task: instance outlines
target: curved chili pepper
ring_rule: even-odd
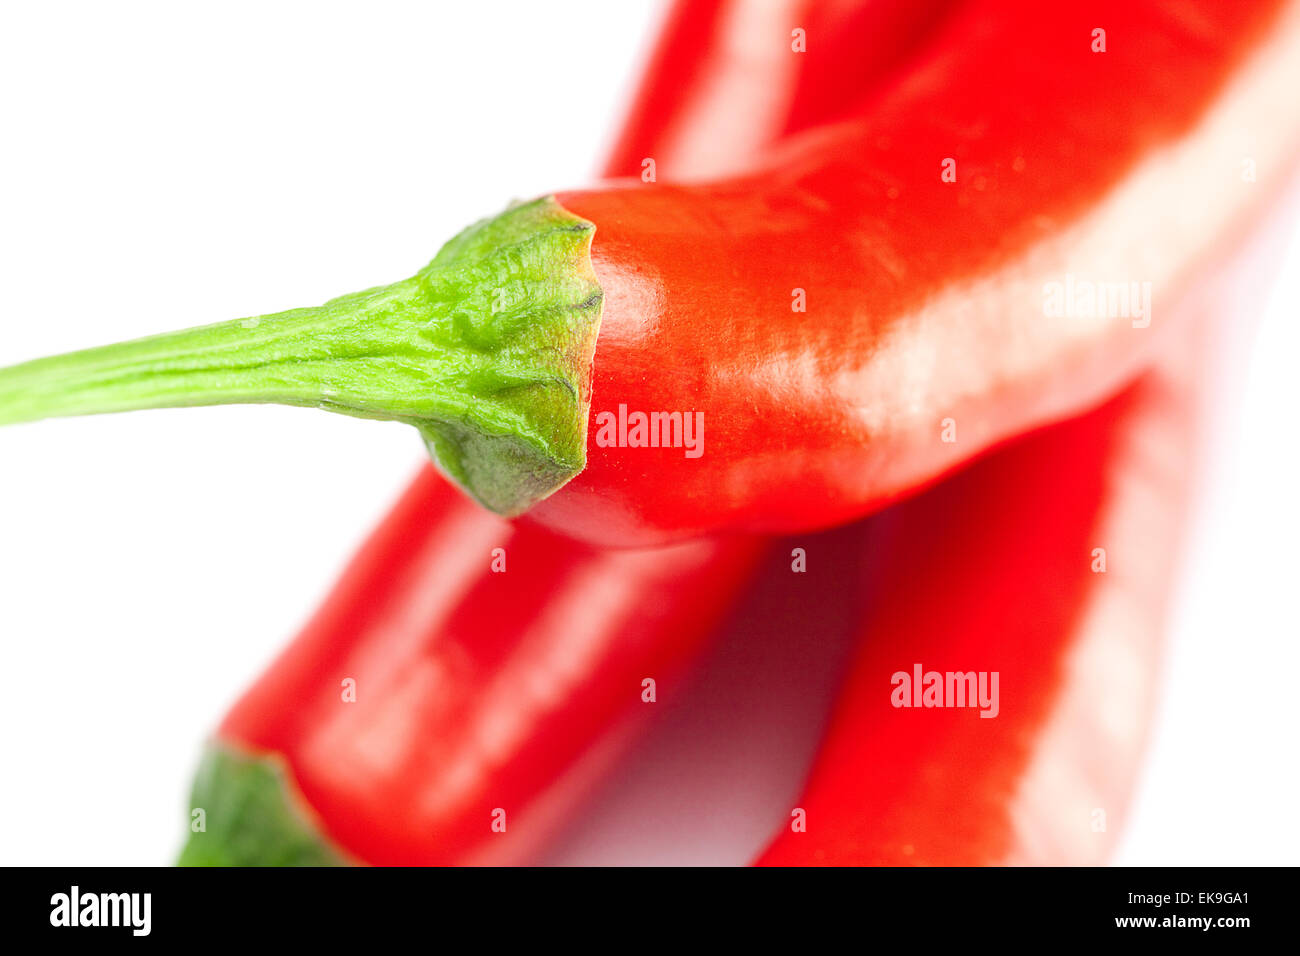
[[[1257,190],[1242,182],[1243,160],[1256,181],[1276,180],[1300,141],[1300,118],[1287,106],[1300,80],[1300,4],[1278,0],[1250,4],[1187,0],[1182,4],[980,2],[962,7],[912,66],[868,96],[849,118],[786,141],[743,175],[697,185],[626,182],[526,203],[462,232],[416,277],[319,307],[166,336],[17,366],[0,372],[0,421],[168,404],[277,400],[415,424],[443,468],[485,505],[603,545],[649,545],[727,529],[781,532],[840,524],[918,488],[1012,436],[1095,405],[1137,373],[1163,325],[1150,311],[1200,267],[1215,236],[1239,220]],[[1240,125],[1253,130],[1247,157],[1233,135]]]
[[[556,810],[568,806],[619,746],[636,708],[645,708],[641,680],[652,675],[663,688],[701,648],[763,549],[753,540],[728,540],[652,552],[602,554],[533,526],[512,527],[472,506],[426,469],[353,561],[329,599],[293,644],[225,718],[197,776],[193,803],[205,813],[205,830],[191,835],[182,863],[427,863],[519,860],[547,835]],[[636,112],[628,130],[650,144],[663,112]],[[659,84],[672,87],[687,64],[679,58],[655,67]],[[708,124],[708,111],[683,98],[675,107]],[[493,548],[502,547],[507,570],[499,575],[490,568]],[[494,832],[492,810],[504,811],[505,832]],[[765,111],[770,89],[751,86]],[[841,32],[835,42],[852,45],[855,34]],[[680,17],[669,20],[668,32],[684,29]]]
[[[367,542],[322,608],[288,649],[225,717],[196,784],[193,806],[205,809],[206,830],[191,835],[182,863],[321,862],[330,852],[304,828],[285,830],[286,800],[305,814],[339,857],[386,865],[467,862],[487,846],[495,858],[516,859],[549,828],[543,799],[592,744],[643,703],[647,677],[666,687],[706,640],[744,582],[762,549],[750,541],[703,542],[652,551],[597,551],[536,528],[518,528],[481,510],[427,470]]]

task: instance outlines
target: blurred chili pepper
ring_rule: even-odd
[[[840,119],[865,98],[882,89],[938,29],[958,0],[679,0],[668,15],[623,128],[609,156],[606,176],[640,176],[645,158],[654,159],[659,183],[718,176],[741,170],[772,143],[825,122]],[[801,29],[812,46],[812,55],[794,54],[791,33]]]
[[[1025,438],[876,519],[865,612],[858,651],[792,824],[760,858],[762,864],[980,865],[1014,861],[1047,864],[1099,862],[1119,821],[1149,717],[1160,620],[1182,522],[1189,433],[1184,376],[1177,383],[1155,373],[1085,418]],[[939,675],[933,692],[923,683],[931,673]]]
[[[548,834],[553,813],[568,806],[619,745],[619,729],[642,703],[642,679],[650,676],[665,686],[703,646],[764,548],[755,540],[731,539],[653,551],[601,553],[534,526],[512,526],[478,509],[426,468],[362,549],[311,623],[224,720],[197,776],[192,804],[205,810],[205,831],[193,833],[180,861],[187,864],[500,862],[521,859]],[[800,97],[771,99],[774,85],[741,60],[728,104],[679,96],[670,108],[635,110],[623,138],[654,147],[655,131],[680,112],[708,128],[721,108],[733,114],[752,105],[752,122],[778,126]],[[661,53],[696,37],[701,19],[693,15],[671,17],[646,87],[676,89],[692,58]],[[707,34],[726,50],[735,47],[733,4],[711,4],[706,10],[720,21]],[[865,37],[843,30],[824,42],[841,58]],[[863,16],[855,21],[880,44],[880,22]],[[501,548],[504,573],[492,571],[493,548]],[[747,79],[753,100],[736,95],[739,79]],[[714,48],[695,45],[691,56],[706,56]],[[727,57],[719,55],[711,69],[724,70]]]
[[[1225,237],[1219,270],[1199,281],[1177,306],[1184,327],[1137,383],[1093,413],[1019,440],[925,493],[876,517],[866,578],[859,647],[793,820],[759,858],[761,865],[871,865],[1095,864],[1108,859],[1120,834],[1155,698],[1160,642],[1184,531],[1208,396],[1203,394],[1214,336],[1250,329],[1293,221],[1294,199],[1245,234]]]
[[[205,808],[207,831],[193,834],[181,860],[187,863],[263,863],[301,852],[305,862],[329,857],[302,827],[285,827],[288,779],[330,844],[355,860],[388,864],[462,863],[495,838],[491,851],[514,859],[547,827],[540,799],[596,740],[642,703],[645,677],[669,687],[683,663],[697,653],[748,576],[761,550],[753,541],[704,542],[653,551],[595,551],[536,528],[517,528],[481,510],[427,470],[366,544],[313,621],[222,721],[197,783],[193,806]]]

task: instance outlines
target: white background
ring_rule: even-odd
[[[49,4],[0,7],[0,364],[167,329],[310,303],[412,273],[459,227],[518,198],[581,183],[599,163],[658,13],[652,3],[364,4]],[[161,864],[171,860],[183,833],[190,775],[206,732],[311,610],[349,553],[410,477],[422,451],[410,429],[270,406],[156,412],[52,422],[0,430],[0,864]],[[1299,659],[1295,393],[1300,246],[1294,242],[1256,345],[1236,368],[1240,392],[1224,409],[1224,424],[1181,590],[1152,750],[1119,863],[1300,863],[1295,701]],[[659,851],[663,860],[743,862],[762,839],[755,833]],[[616,848],[604,843],[559,856],[569,861],[620,858]]]

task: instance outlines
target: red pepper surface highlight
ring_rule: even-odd
[[[1203,392],[1213,336],[1250,327],[1291,229],[1290,209],[1244,236],[1221,271],[1199,282],[1178,317],[1185,324],[1150,372],[1098,410],[1025,438],[872,520],[877,532],[867,564],[860,644],[798,806],[806,832],[786,826],[757,861],[762,865],[1083,865],[1109,860],[1121,832],[1154,703],[1162,633],[1187,517],[1205,411],[1215,405]],[[916,680],[916,668],[943,676],[931,699],[955,704],[970,684],[962,675],[999,674],[994,717],[982,718],[979,700],[966,706],[925,706],[926,677]]]
[[[209,813],[207,831],[191,836],[182,863],[446,863],[519,861],[550,835],[552,818],[570,805],[625,741],[630,716],[643,707],[641,679],[655,676],[661,693],[707,642],[715,621],[745,582],[763,547],[754,540],[726,540],[648,553],[603,554],[528,524],[511,527],[458,496],[432,469],[424,470],[354,560],[314,620],[223,721],[196,785],[195,802]],[[681,111],[708,128],[723,110],[744,112],[765,129],[785,123],[801,97],[771,99],[771,86],[743,57],[731,62],[720,53],[711,59],[715,77],[733,69],[727,105],[713,97],[677,96],[670,108],[634,110],[622,138],[656,147],[655,132]],[[843,30],[822,42],[838,58],[881,38],[879,19],[851,17],[863,33]],[[683,89],[691,59],[678,55],[654,60],[646,90]],[[695,40],[700,19],[679,14],[669,18],[660,49],[676,50]],[[744,20],[728,16],[707,34],[728,50],[743,42]],[[507,572],[490,570],[494,546],[504,548]],[[505,811],[505,833],[491,830],[497,808]],[[345,680],[354,681],[355,702],[344,702]],[[746,77],[753,96],[747,100],[735,84]],[[684,155],[671,166],[685,170],[695,161]],[[718,16],[735,4],[704,5]],[[658,155],[672,159],[675,148],[663,144]]]
[[[534,521],[604,545],[647,545],[729,528],[785,533],[846,522],[920,487],[1014,435],[1094,406],[1136,375],[1168,323],[1160,308],[1201,269],[1218,234],[1232,227],[1285,168],[1300,137],[1300,119],[1290,102],[1300,84],[1300,14],[1295,3],[972,3],[961,8],[908,69],[849,121],[784,142],[750,175],[698,185],[627,182],[557,196],[564,208],[596,225],[591,254],[605,303],[595,354],[585,470],[527,513]],[[696,447],[651,447],[634,416],[668,413],[697,417]]]

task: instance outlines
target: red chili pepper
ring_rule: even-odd
[[[513,527],[479,509],[426,469],[359,553],[321,610],[285,653],[224,719],[195,784],[194,806],[205,811],[205,830],[191,835],[182,863],[319,863],[352,860],[374,863],[497,862],[522,859],[549,833],[556,810],[568,807],[619,746],[643,697],[642,678],[654,677],[662,688],[699,652],[763,550],[756,540],[727,540],[645,552],[599,552],[534,526]],[[708,104],[680,98],[671,110],[637,111],[624,135],[653,145],[653,130],[681,110],[705,126],[712,122]],[[660,57],[653,72],[662,86],[673,87],[689,60]],[[754,87],[757,113],[769,117],[771,86]],[[663,50],[679,30],[695,31],[699,21],[671,19]],[[859,36],[844,30],[827,47],[851,46]],[[493,548],[502,548],[505,573],[491,570]],[[504,812],[504,834],[492,829],[497,808]],[[879,23],[863,18],[861,29],[879,30]]]
[[[605,303],[595,358],[585,471],[528,513],[536,521],[588,540],[615,545],[656,543],[725,528],[784,532],[831,525],[860,516],[1018,433],[1086,408],[1111,394],[1149,358],[1170,300],[1203,263],[1214,240],[1260,197],[1259,182],[1277,182],[1295,152],[1300,116],[1289,104],[1300,84],[1300,11],[1294,3],[1001,2],[964,6],[912,68],[851,121],[793,140],[750,176],[696,186],[622,184],[557,196],[564,209],[596,225],[591,254]],[[644,415],[665,410],[696,416],[698,447],[645,447]],[[1088,284],[1115,284],[1116,302],[1086,301]]]
[[[1206,261],[1215,237],[1241,220],[1264,184],[1279,179],[1300,143],[1300,116],[1288,106],[1300,79],[1300,1],[1187,0],[1178,5],[972,0],[929,40],[918,59],[865,95],[844,121],[793,137],[732,178],[691,185],[650,182],[655,156],[645,157],[642,178],[523,203],[463,231],[414,277],[329,303],[0,369],[0,422],[164,405],[278,401],[412,423],[446,471],[488,507],[605,545],[651,545],[727,530],[783,532],[842,524],[918,488],[1027,429],[1080,412],[1112,395],[1148,361],[1164,321],[1152,318]],[[790,57],[818,40],[794,27]]]

